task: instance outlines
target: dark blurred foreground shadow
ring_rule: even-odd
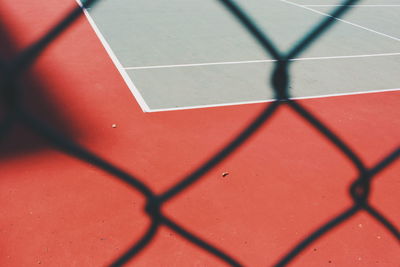
[[[30,68],[15,80],[18,87],[21,92],[18,102],[26,111],[61,133],[65,137],[72,138],[78,136],[78,129],[73,127],[72,119],[64,111],[59,108],[57,100],[51,96],[51,90],[57,90],[57,88],[53,88],[40,77],[43,77],[38,68]],[[17,119],[12,119],[11,126],[7,127],[0,127],[0,159],[6,157],[14,157],[35,152],[46,146],[44,139],[36,135],[26,127]],[[0,107],[0,125],[4,126],[6,117],[12,113],[9,109],[10,101],[6,99],[4,92],[9,89],[4,83],[7,75],[4,71],[4,67],[9,66],[18,54],[20,44],[18,44],[15,32],[11,26],[11,23],[7,22],[5,18],[10,17],[6,10],[0,9],[0,90],[1,94]],[[47,71],[46,76],[48,74],[57,70]]]

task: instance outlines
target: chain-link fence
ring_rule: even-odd
[[[81,7],[76,7],[41,39],[26,49],[11,60],[4,60],[0,62],[1,80],[1,96],[5,111],[0,123],[0,138],[5,137],[16,122],[21,123],[32,131],[44,138],[56,148],[72,156],[87,162],[109,173],[139,191],[148,200],[144,210],[151,220],[151,223],[144,235],[130,248],[114,262],[111,266],[120,266],[131,260],[144,248],[151,242],[160,226],[167,227],[192,243],[232,266],[242,266],[239,260],[218,248],[213,246],[185,229],[161,211],[164,204],[184,191],[233,153],[249,139],[263,124],[267,122],[280,107],[287,106],[322,134],[334,146],[338,148],[358,171],[358,178],[350,185],[349,192],[354,202],[352,206],[319,228],[300,241],[275,264],[275,266],[285,266],[290,262],[312,243],[334,228],[342,224],[361,211],[365,211],[389,231],[400,242],[400,232],[385,216],[369,203],[371,183],[375,176],[394,162],[400,158],[400,147],[396,147],[374,166],[369,169],[349,146],[321,121],[317,118],[300,103],[290,98],[289,88],[291,60],[301,54],[332,26],[340,17],[350,10],[352,5],[357,4],[358,0],[349,0],[345,1],[313,28],[288,51],[281,51],[256,24],[248,14],[241,9],[235,1],[227,0],[215,0],[225,7],[252,35],[259,45],[276,60],[275,68],[271,76],[271,85],[275,93],[276,100],[267,104],[265,108],[240,134],[221,150],[210,158],[206,163],[162,194],[156,194],[140,180],[125,172],[82,147],[67,139],[27,111],[21,100],[21,93],[24,88],[19,81],[21,76],[28,71],[41,54],[55,39],[60,37],[67,28],[83,14]],[[88,0],[83,3],[86,8],[101,0]]]

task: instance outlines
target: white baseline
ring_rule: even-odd
[[[337,7],[341,6],[358,7],[400,7],[400,4],[396,4],[388,5],[390,4],[384,5],[386,4],[380,5],[366,5],[362,4],[352,5],[337,5],[331,4],[333,5],[325,4],[314,4],[316,5],[310,4],[312,5],[306,4],[308,5],[303,5],[301,6],[308,7]]]
[[[156,109],[152,109],[148,112],[159,112],[172,111],[185,110],[194,109],[207,108],[222,107],[238,105],[256,104],[272,102],[276,100],[272,99],[264,99],[266,100],[247,101],[239,102],[235,102],[219,104],[204,105],[190,106],[179,107],[175,108]],[[366,91],[362,91],[345,93],[332,94],[312,96],[301,97],[297,97],[289,98],[293,100],[310,99],[336,97],[354,95],[364,94],[377,93],[400,91],[400,88],[392,88],[390,89],[386,89]]]

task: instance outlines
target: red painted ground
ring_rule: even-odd
[[[306,234],[352,204],[346,189],[355,177],[356,171],[342,155],[294,113],[284,107],[240,150],[194,186],[167,204],[165,212],[185,227],[233,255],[247,266],[267,266],[272,264]],[[158,193],[166,190],[220,148],[252,119],[264,105],[252,105],[146,114],[141,111],[84,17],[46,51],[34,67],[35,86],[29,102],[35,112],[54,122],[55,127],[66,130],[75,141],[120,167],[139,177]],[[142,211],[144,200],[139,194],[112,177],[86,163],[59,152],[41,141],[15,130],[10,137],[2,140],[0,158],[0,266],[103,266],[108,264],[137,239],[150,222]],[[371,166],[400,144],[400,92],[393,92],[301,101],[333,129]],[[398,266],[400,259],[398,242],[380,225],[362,212],[309,247],[291,266]],[[23,47],[42,34],[44,28],[60,17],[73,1],[50,0],[41,2],[5,0],[0,7],[1,19],[9,31],[8,39]],[[163,228],[149,246],[131,262],[133,266],[225,266],[220,261],[182,239],[178,235]],[[400,217],[399,209],[400,165],[399,160],[374,181],[371,202],[399,227]],[[222,172],[229,172],[229,176],[221,177]]]

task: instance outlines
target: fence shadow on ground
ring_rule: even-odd
[[[74,8],[53,28],[41,39],[10,59],[3,59],[0,63],[1,79],[0,83],[3,108],[0,126],[0,136],[3,140],[10,134],[13,126],[18,123],[43,138],[54,147],[72,156],[87,162],[105,171],[139,191],[147,200],[145,211],[151,219],[151,223],[141,239],[113,262],[111,266],[120,266],[131,260],[145,247],[151,242],[160,226],[167,227],[189,241],[194,245],[202,248],[232,266],[242,266],[239,260],[190,232],[162,213],[161,209],[164,204],[191,186],[208,172],[232,154],[241,146],[264,124],[270,119],[281,106],[287,106],[302,117],[309,125],[318,131],[349,160],[358,172],[358,177],[349,188],[349,193],[354,201],[353,205],[344,209],[341,213],[317,228],[304,239],[297,242],[274,266],[285,266],[313,242],[334,228],[342,224],[359,212],[364,211],[376,220],[400,241],[400,232],[385,216],[369,203],[369,195],[371,187],[371,182],[377,174],[400,158],[400,147],[396,147],[391,151],[377,164],[371,168],[366,167],[358,155],[341,139],[321,121],[317,118],[300,103],[290,98],[289,88],[291,59],[301,54],[337,21],[333,19],[343,16],[358,0],[349,0],[345,1],[311,30],[288,51],[280,51],[271,41],[268,37],[234,1],[228,0],[219,0],[220,4],[224,6],[253,36],[258,43],[276,60],[275,69],[271,76],[271,84],[276,96],[276,100],[267,104],[264,110],[235,138],[228,143],[224,148],[214,155],[210,156],[204,165],[194,171],[182,180],[162,194],[156,194],[138,178],[125,172],[75,143],[57,130],[49,126],[49,121],[32,114],[25,104],[24,90],[39,90],[40,86],[27,89],[27,84],[21,83],[21,78],[28,73],[31,66],[52,41],[61,36],[64,31],[83,14],[81,7]],[[86,0],[85,7],[91,6],[100,0]],[[3,33],[1,41],[11,41]],[[51,108],[51,99],[45,101]],[[30,73],[37,79],[36,74]]]

